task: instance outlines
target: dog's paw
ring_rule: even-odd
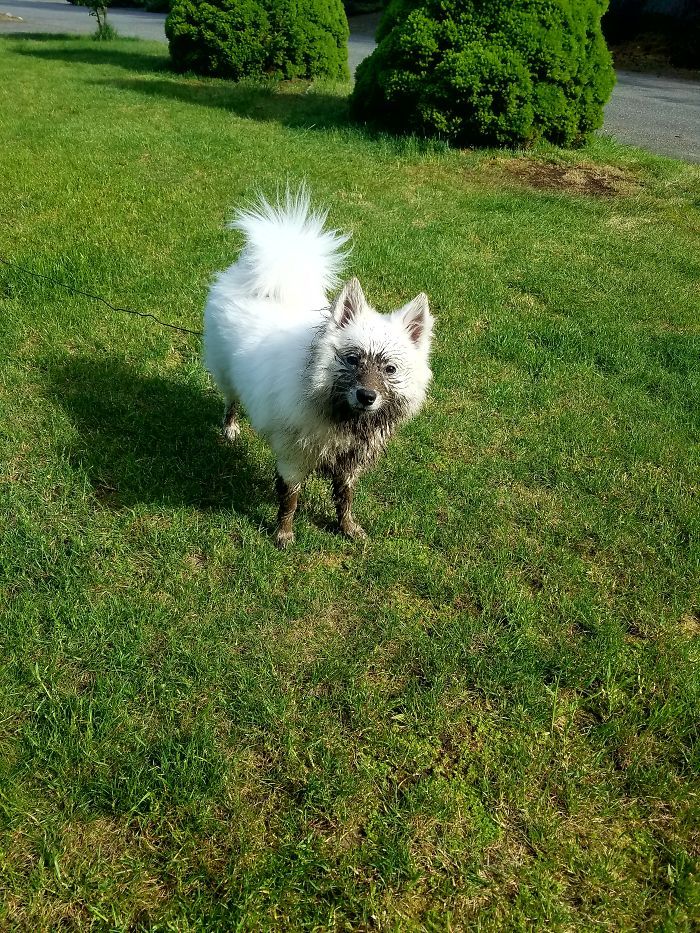
[[[241,430],[239,423],[234,421],[229,423],[224,423],[222,430],[223,439],[229,444],[233,444],[239,435]]]
[[[276,547],[280,550],[284,550],[294,542],[295,538],[293,531],[286,531],[277,529],[274,539]]]
[[[364,529],[357,523],[353,521],[343,523],[340,529],[342,534],[346,537],[352,540],[365,540],[368,536]]]

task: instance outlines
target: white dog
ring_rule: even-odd
[[[428,360],[433,322],[425,293],[389,315],[380,314],[370,307],[356,277],[347,282],[329,305],[328,292],[338,285],[349,235],[324,229],[326,214],[312,211],[304,188],[294,197],[288,192],[284,203],[273,206],[263,199],[252,209],[240,211],[231,225],[245,235],[245,244],[236,262],[216,278],[205,309],[204,361],[226,400],[224,434],[232,442],[239,432],[238,407],[242,406],[255,430],[267,439],[277,458],[279,509],[276,542],[281,549],[293,541],[292,523],[302,481],[316,469],[331,477],[340,530],[349,537],[366,536],[351,514],[352,488],[359,474],[379,456],[398,423],[414,415],[423,403],[431,376]]]

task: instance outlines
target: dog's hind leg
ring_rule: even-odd
[[[234,443],[240,432],[240,424],[238,420],[238,409],[236,401],[227,401],[227,403],[223,420],[222,430],[224,438],[230,443]]]

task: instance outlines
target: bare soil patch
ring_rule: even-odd
[[[519,159],[504,163],[505,170],[520,181],[534,188],[566,192],[599,197],[611,197],[627,193],[636,183],[629,175],[617,168],[586,163],[571,165],[525,159]]]

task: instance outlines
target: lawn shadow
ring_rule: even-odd
[[[141,73],[148,72],[157,73],[170,71],[170,64],[165,45],[162,54],[155,52],[148,54],[141,51],[143,40],[120,38],[116,44],[105,42],[95,42],[92,46],[85,43],[86,36],[79,36],[67,34],[27,33],[3,34],[3,39],[30,41],[41,43],[41,47],[25,46],[14,50],[17,55],[52,61],[61,61],[69,63],[82,63],[94,65],[107,65]],[[72,45],[65,45],[72,40],[78,40]],[[133,50],[127,47],[133,41]]]
[[[274,497],[273,472],[260,463],[260,453],[243,434],[233,446],[224,445],[218,433],[223,403],[213,394],[177,377],[145,374],[117,356],[82,356],[62,359],[50,370],[47,391],[52,400],[65,410],[78,435],[68,453],[70,463],[85,474],[101,507],[117,510],[142,503],[192,507],[202,510],[233,512],[247,516],[256,527],[269,521],[269,507]]]
[[[116,67],[141,75],[148,74],[161,77],[136,77],[125,79],[91,78],[91,83],[207,107],[228,110],[240,116],[264,122],[277,122],[290,127],[325,128],[346,124],[349,115],[345,97],[314,91],[309,81],[246,81],[238,82],[206,78],[192,74],[182,75],[172,70],[165,46],[161,55],[156,52],[148,54],[140,50],[136,39],[133,50],[128,47],[129,40],[121,40],[117,43],[96,43],[90,48],[83,40],[67,46],[66,41],[76,37],[26,33],[10,36],[15,39],[31,39],[40,43],[40,47],[33,46],[17,47],[17,54],[46,60]]]
[[[180,102],[230,111],[238,116],[262,122],[275,122],[291,128],[323,129],[348,126],[348,107],[347,98],[312,90],[307,81],[277,83],[228,82],[191,76],[173,76],[161,79],[136,78],[103,80],[98,83],[141,94],[174,100]]]

